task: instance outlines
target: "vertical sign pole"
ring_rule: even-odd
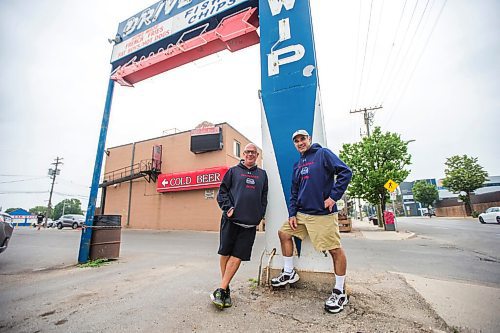
[[[92,228],[84,228],[93,225],[93,218],[95,211],[99,181],[101,172],[106,139],[110,114],[111,107],[114,88],[114,81],[110,79],[108,85],[106,100],[103,115],[99,139],[96,156],[91,188],[90,193],[88,206],[86,214],[85,226],[82,231],[78,260],[79,263],[83,263],[87,262],[89,258],[91,234],[92,234]]]
[[[289,203],[293,164],[298,160],[300,155],[296,150],[292,141],[292,134],[299,129],[306,129],[312,136],[313,141],[325,146],[326,141],[321,104],[309,0],[259,0],[261,71],[261,83],[262,87],[260,95],[263,133],[263,157],[269,178],[268,208],[266,212],[266,249],[269,253],[273,248],[277,249],[277,254],[272,265],[274,269],[281,265],[281,252],[277,231],[288,217],[287,203]],[[331,260],[317,255],[309,240],[302,243],[296,242],[297,247],[302,253],[295,263],[295,268],[313,271],[330,271]]]

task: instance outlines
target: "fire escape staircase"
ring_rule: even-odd
[[[103,181],[98,187],[104,188],[113,185],[125,182],[144,177],[148,182],[156,182],[158,176],[161,172],[161,166],[153,167],[153,160],[143,160],[135,164],[109,172],[104,174]]]

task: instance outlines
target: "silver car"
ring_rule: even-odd
[[[82,227],[85,221],[85,217],[84,215],[72,214],[67,214],[62,216],[56,221],[56,225],[58,229],[62,229],[64,227],[70,227],[74,229],[79,228],[77,227]]]
[[[13,232],[13,227],[12,223],[13,219],[10,215],[6,213],[0,212],[0,253],[4,252],[7,248],[8,244]]]

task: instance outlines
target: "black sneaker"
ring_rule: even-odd
[[[225,296],[226,296],[224,300],[224,308],[227,308],[232,307],[232,300],[230,294],[230,289],[228,286],[225,292]]]
[[[287,284],[292,284],[298,281],[299,281],[300,278],[294,269],[291,273],[285,273],[283,269],[278,277],[271,279],[271,284],[274,288],[275,287],[283,286]]]
[[[348,298],[346,294],[337,289],[333,289],[332,293],[325,303],[325,310],[331,313],[338,313],[343,310],[344,306],[348,304]]]
[[[226,297],[226,293],[224,289],[220,288],[218,288],[211,294],[210,295],[212,302],[212,303],[220,309],[223,309],[225,302]]]

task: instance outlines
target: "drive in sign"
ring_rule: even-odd
[[[169,44],[175,44],[179,42],[181,37],[185,41],[196,35],[216,28],[222,18],[246,8],[258,6],[257,0],[163,0],[158,2],[119,24],[111,57],[111,62],[115,68],[126,63],[135,56],[139,59],[141,57],[146,57],[150,54],[156,52],[160,49],[167,49]]]
[[[219,187],[225,174],[229,167],[217,167],[213,168],[179,173],[161,174],[158,176],[157,187],[157,192],[169,192],[193,190]]]

